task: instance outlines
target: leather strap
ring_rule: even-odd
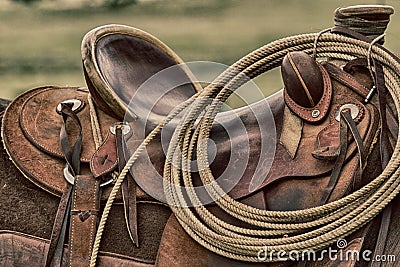
[[[126,177],[121,184],[121,188],[124,206],[124,211],[127,228],[128,232],[133,243],[139,248],[138,232],[137,227],[137,216],[136,193],[136,184],[131,175],[129,171]],[[119,173],[125,167],[126,163],[124,155],[125,147],[124,143],[124,139],[121,125],[117,125],[115,130],[116,136],[116,142],[118,158],[118,163]]]
[[[389,136],[388,135],[389,131],[387,123],[386,110],[387,100],[384,74],[382,66],[374,61],[375,71],[375,82],[378,92],[379,106],[380,118],[381,122],[380,143],[380,150],[382,169],[384,169],[388,163],[393,152],[393,149],[389,140]],[[381,222],[374,252],[374,257],[379,255],[383,255],[385,249],[386,241],[388,235],[390,222],[392,213],[392,202],[387,206],[386,206],[382,214]],[[370,267],[377,267],[381,266],[381,262],[373,262]]]
[[[96,151],[93,155],[90,162],[90,167],[91,171],[96,178],[111,173],[117,167],[118,163],[118,157],[116,147],[116,136],[109,131],[107,137],[103,143]]]
[[[337,81],[346,86],[350,88],[355,92],[361,96],[361,97],[366,98],[370,90],[366,87],[360,83],[352,76],[348,73],[342,70],[336,66],[328,62],[324,62],[323,65],[327,70],[330,76]]]
[[[60,139],[61,147],[67,163],[68,169],[74,177],[80,170],[80,157],[82,141],[82,128],[79,119],[74,112],[71,105],[66,103],[61,103],[61,110],[60,112],[63,119],[63,123],[60,132]],[[75,186],[67,183],[60,201],[52,231],[50,243],[45,266],[61,266],[63,254],[63,248],[69,215],[68,212],[70,210],[74,189],[75,191]],[[74,143],[72,150],[69,143],[67,127],[66,126],[68,119],[78,128],[78,135]]]
[[[341,118],[340,123],[340,149],[339,154],[336,160],[334,168],[332,171],[330,179],[328,183],[328,184],[324,190],[320,201],[320,205],[326,204],[328,200],[332,193],[332,192],[338,181],[340,174],[342,168],[346,157],[347,148],[348,144],[348,127],[346,122],[343,118],[345,114],[349,114],[349,110],[345,109],[340,114]]]
[[[356,31],[352,30],[351,29],[339,26],[336,26],[331,29],[331,33],[335,33],[345,35],[362,41],[370,43],[372,40],[366,36]]]
[[[79,119],[72,109],[72,105],[65,103],[61,103],[62,108],[61,109],[61,114],[63,118],[63,123],[60,132],[60,140],[62,151],[63,151],[65,160],[69,170],[74,178],[80,171],[80,158],[82,142],[82,126]],[[67,122],[68,118],[78,129],[78,135],[71,149],[69,142],[69,138],[70,134],[67,129]]]
[[[340,123],[340,150],[338,158],[336,160],[334,168],[327,186],[324,190],[321,200],[320,204],[322,205],[326,203],[331,195],[333,190],[337,183],[339,179],[342,168],[346,158],[348,143],[348,135],[349,129],[354,139],[358,149],[360,167],[359,165],[359,176],[362,176],[363,165],[366,159],[365,149],[363,144],[362,139],[357,129],[357,127],[351,116],[349,109],[344,109],[340,114],[341,118]]]
[[[67,227],[68,216],[68,212],[71,206],[71,195],[73,187],[71,184],[67,183],[60,201],[58,208],[53,226],[50,242],[45,265],[46,267],[53,266],[61,266],[62,256],[63,247],[65,239],[65,235]]]
[[[94,178],[91,173],[87,175],[77,175],[75,178],[75,188],[71,210],[70,234],[69,249],[69,265],[73,267],[89,266],[91,253],[96,230],[99,210],[99,181]]]
[[[377,89],[378,93],[379,105],[379,110],[381,123],[380,142],[380,151],[381,157],[382,169],[384,169],[388,163],[393,153],[393,149],[390,143],[388,135],[389,131],[387,123],[386,111],[387,101],[387,92],[385,87],[385,83],[384,72],[382,66],[374,61],[375,69],[375,82]]]

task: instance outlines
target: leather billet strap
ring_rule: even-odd
[[[68,171],[75,177],[80,171],[80,157],[82,141],[82,128],[81,123],[69,104],[61,103],[60,106],[60,114],[64,120],[60,132],[60,141],[62,150],[64,153]],[[46,266],[61,266],[61,264],[63,253],[63,248],[69,215],[68,213],[70,209],[73,196],[75,189],[75,185],[67,183],[60,201],[57,212],[51,236],[51,239],[46,261]],[[79,133],[73,145],[73,149],[71,150],[68,138],[68,132],[66,128],[66,123],[69,118],[75,125],[79,129]]]
[[[136,192],[136,184],[129,171],[125,180],[122,182],[121,187],[124,205],[124,211],[127,228],[129,234],[131,239],[136,246],[139,247],[137,217]],[[115,128],[116,144],[118,156],[118,167],[120,174],[124,167],[125,167],[126,163],[124,155],[124,151],[126,151],[124,140],[123,125],[116,125]]]
[[[359,174],[361,178],[364,163],[366,159],[365,150],[361,137],[357,129],[357,127],[351,116],[349,109],[344,109],[340,114],[340,150],[338,158],[336,160],[334,168],[332,171],[330,179],[326,188],[324,189],[322,199],[321,197],[320,205],[326,204],[328,200],[339,179],[342,168],[345,161],[347,151],[348,143],[348,134],[350,131],[357,145],[359,156],[360,168]]]
[[[84,267],[89,266],[91,253],[97,225],[99,209],[99,181],[94,178],[90,173],[86,175],[77,175],[75,178],[75,187],[71,209],[70,218],[70,230],[69,253],[69,265],[75,267],[81,266]]]
[[[385,85],[385,81],[383,69],[381,65],[373,60],[375,69],[375,83],[377,88],[379,105],[380,118],[381,122],[380,141],[380,150],[382,169],[385,169],[393,153],[393,148],[389,140],[389,131],[387,119],[387,114],[386,110],[387,102],[387,91]],[[384,253],[386,241],[389,231],[389,226],[392,215],[392,208],[393,204],[391,203],[387,206],[386,206],[382,214],[381,222],[374,252],[374,256],[383,255]],[[376,267],[381,266],[381,262],[375,262],[370,266]]]
[[[45,267],[53,266],[61,266],[65,238],[70,207],[71,207],[71,195],[73,190],[73,186],[71,184],[67,183],[60,201],[57,211],[50,239],[49,250],[48,248]]]
[[[63,255],[63,249],[68,221],[70,222],[69,233],[69,266],[88,266],[89,264],[93,241],[97,225],[97,221],[99,210],[99,181],[94,178],[92,174],[80,175],[81,171],[81,162],[80,158],[82,143],[82,126],[75,112],[70,104],[61,103],[60,114],[64,120],[60,132],[60,143],[66,162],[66,167],[64,171],[65,178],[69,181],[66,186],[61,200],[59,206],[53,228],[52,237],[46,262],[46,266],[61,266]],[[77,136],[72,136],[69,128],[67,129],[67,122],[70,122],[69,127],[77,127]],[[72,177],[72,181],[66,177],[68,175]],[[73,140],[72,146],[69,144]]]

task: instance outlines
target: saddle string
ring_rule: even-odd
[[[371,77],[374,82],[375,86],[372,87],[369,93],[364,101],[366,104],[371,99],[376,90],[376,86],[378,81],[376,80],[376,76],[372,67],[371,61],[373,60],[371,56],[372,46],[380,40],[385,36],[385,32],[377,37],[371,42],[369,48],[368,46],[367,61],[367,66]]]
[[[348,146],[348,136],[349,130],[353,137],[357,146],[358,151],[359,155],[359,165],[360,163],[358,174],[361,178],[366,156],[364,152],[364,146],[356,125],[352,118],[349,109],[345,109],[340,112],[340,145],[338,158],[337,158],[328,183],[323,192],[321,200],[320,205],[326,204],[328,201],[339,179],[341,171],[343,167],[346,158],[346,154]]]
[[[389,131],[386,111],[387,99],[385,84],[385,79],[383,71],[382,66],[373,59],[372,59],[375,69],[375,82],[378,94],[379,108],[379,112],[381,124],[380,139],[380,145],[381,165],[383,170],[386,167],[390,159],[390,156],[393,152],[393,148],[389,140]],[[383,256],[389,231],[389,226],[392,214],[392,208],[393,204],[389,203],[384,209],[381,216],[381,220],[373,256],[376,258],[379,254]],[[380,262],[373,262],[371,266],[376,267],[382,266]]]
[[[119,174],[110,193],[103,211],[101,219],[99,223],[98,228],[93,246],[90,262],[90,267],[95,267],[100,245],[101,240],[110,210],[123,181],[126,177],[127,173],[134,163],[145,149],[146,147],[162,129],[166,125],[191,104],[193,103],[195,99],[199,96],[200,92],[198,92],[180,106],[174,108],[168,116],[148,134],[142,143],[138,147],[132,155],[127,162],[125,166]]]
[[[63,122],[60,133],[60,141],[68,169],[74,177],[80,173],[80,158],[82,139],[82,128],[79,119],[68,104],[61,103],[61,113],[63,120]],[[63,255],[63,249],[67,228],[67,224],[69,216],[68,211],[69,213],[72,203],[72,199],[75,188],[74,184],[66,183],[59,205],[51,235],[49,248],[47,254],[45,266],[61,266],[61,263]],[[71,147],[68,140],[68,132],[66,128],[66,123],[69,118],[79,128],[79,132],[71,151]]]
[[[124,205],[124,211],[127,228],[130,237],[134,244],[138,247],[139,245],[138,239],[137,218],[136,195],[136,185],[133,179],[128,172],[128,177],[123,182],[122,186],[121,186]],[[103,144],[103,140],[100,125],[95,106],[90,93],[89,92],[88,99],[92,134],[95,142],[96,150]],[[118,171],[120,172],[125,165],[124,153],[125,149],[123,149],[124,144],[123,139],[122,128],[118,125],[116,128],[116,137],[117,143],[116,143],[118,158]],[[111,174],[112,178],[113,183],[118,176],[118,172],[115,171]]]
[[[218,78],[217,83],[212,84],[180,106],[174,109],[172,113],[147,136],[145,140],[133,154],[120,174],[113,188],[103,213],[96,236],[91,259],[91,266],[95,266],[102,234],[112,203],[126,173],[154,136],[172,119],[201,96],[216,96],[211,105],[201,99],[188,109],[173,135],[164,170],[165,192],[171,208],[182,226],[195,240],[205,247],[223,256],[244,261],[257,262],[257,252],[267,246],[277,252],[281,249],[290,250],[320,249],[329,246],[339,238],[345,237],[360,228],[374,218],[399,192],[400,161],[398,157],[400,147],[398,143],[391,159],[381,175],[362,188],[343,198],[325,205],[299,211],[278,211],[260,210],[233,200],[219,188],[207,165],[207,148],[204,142],[197,142],[197,154],[201,167],[206,167],[199,173],[210,195],[216,199],[216,204],[232,215],[245,221],[264,228],[266,230],[254,230],[237,227],[221,221],[206,212],[204,207],[196,207],[197,216],[188,208],[181,207],[186,201],[174,185],[180,183],[181,174],[172,164],[177,156],[173,153],[187,135],[197,112],[206,108],[206,118],[199,123],[199,137],[201,141],[207,135],[220,101],[228,97],[232,89],[238,88],[245,80],[238,73],[252,78],[279,65],[284,55],[291,51],[302,50],[311,55],[316,34],[308,34],[282,39],[264,46],[240,60]],[[346,59],[366,55],[369,44],[343,36],[327,33],[322,36],[318,51],[320,56]],[[388,82],[388,88],[395,101],[396,109],[399,110],[400,94],[395,88],[400,84],[400,64],[381,47],[374,46],[371,50],[373,58],[382,63]],[[289,233],[301,229],[309,229],[309,231],[284,238],[276,238],[284,231]],[[276,254],[271,253],[271,261],[277,261]],[[196,142],[191,141],[188,145],[193,147]],[[189,153],[184,161],[192,158]],[[187,149],[187,142],[184,143],[183,150]],[[194,200],[197,196],[191,196]],[[200,223],[198,215],[202,219]]]
[[[331,31],[331,28],[326,28],[328,29],[325,29],[319,32],[315,38],[313,45],[313,51],[312,56],[315,61],[317,58],[317,49],[318,41],[321,35],[327,32]]]

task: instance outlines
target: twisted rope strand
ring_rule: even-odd
[[[266,245],[276,251],[283,250],[318,250],[331,245],[338,239],[346,236],[360,228],[373,219],[400,191],[400,183],[398,179],[400,175],[400,141],[397,142],[391,159],[381,174],[365,186],[343,198],[325,205],[297,211],[273,211],[258,209],[236,201],[226,194],[216,181],[209,167],[207,141],[216,115],[222,103],[238,88],[249,80],[280,65],[283,58],[288,52],[301,50],[310,55],[348,60],[368,56],[379,62],[383,66],[387,87],[395,103],[397,112],[400,113],[400,76],[400,63],[379,46],[339,35],[329,33],[294,36],[278,40],[266,45],[247,55],[235,63],[221,74],[215,81],[170,113],[165,120],[154,129],[133,154],[116,182],[108,200],[97,232],[91,260],[91,267],[95,265],[102,234],[112,203],[126,173],[145,148],[159,131],[170,121],[185,110],[172,136],[166,157],[163,175],[164,194],[178,221],[189,235],[204,247],[220,255],[237,260],[252,262],[258,261],[257,252]],[[218,218],[202,206],[193,186],[190,168],[193,152],[195,148],[200,177],[206,191],[220,208],[240,220],[261,227],[255,230],[232,225]],[[267,256],[267,261],[275,261],[279,260],[275,252]],[[283,238],[279,236],[289,232],[289,237]],[[182,183],[185,187],[187,198],[182,190]],[[193,203],[193,209],[186,206]],[[318,47],[314,41],[318,37]]]

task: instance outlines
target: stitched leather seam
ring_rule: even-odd
[[[70,265],[71,267],[72,265],[73,254],[74,238],[74,233],[76,222],[76,216],[70,216],[71,218],[71,240],[69,241],[70,245],[69,247],[70,255],[69,259]],[[76,185],[78,184],[79,176],[76,176],[75,179],[75,187],[73,201],[73,208],[75,211],[76,207],[77,190]]]
[[[335,66],[329,63],[325,64],[333,71],[330,72],[334,79],[335,79],[341,82],[345,85],[350,87],[355,88],[359,87],[359,90],[362,91],[364,90],[366,92],[359,92],[364,94],[363,97],[367,97],[366,96],[370,90],[362,84],[358,82],[355,78],[346,72],[344,71],[342,71]],[[344,80],[343,78],[339,76],[342,75],[349,79],[351,82]],[[351,83],[352,82],[355,84],[351,84]]]
[[[88,253],[89,257],[88,259],[90,263],[91,256],[91,253],[93,245],[94,234],[95,222],[96,215],[91,215],[91,220],[90,225],[91,223],[90,232],[90,240],[89,249]],[[93,200],[92,207],[94,209],[98,208],[96,206],[96,200],[97,184],[96,184],[95,184],[93,192],[93,197],[92,195]],[[97,181],[95,182],[97,183]]]
[[[332,94],[332,87],[329,75],[326,70],[322,66],[318,65],[321,71],[324,81],[324,85],[328,88],[324,88],[324,92],[320,100],[317,105],[312,108],[307,108],[300,106],[292,100],[289,96],[285,90],[284,95],[285,100],[290,108],[294,110],[297,115],[306,120],[310,122],[316,122],[324,118],[330,106],[327,102],[331,102],[330,101]],[[321,115],[316,118],[311,117],[311,112],[316,109],[321,109]],[[300,112],[304,111],[305,113]]]
[[[21,108],[20,123],[22,127],[24,135],[37,147],[42,150],[53,155],[60,156],[58,157],[63,158],[63,154],[49,147],[45,144],[43,144],[36,139],[24,125],[25,119],[23,118],[25,118],[23,110],[24,110],[25,106],[29,101],[31,99],[36,96],[45,92],[57,90],[54,88],[48,88],[42,91],[39,91],[35,94],[34,94],[24,101],[24,102]],[[81,157],[81,161],[87,162],[91,159],[89,158]],[[84,103],[86,107],[86,103],[84,99],[80,97],[75,97]],[[85,108],[84,106],[83,109]]]

